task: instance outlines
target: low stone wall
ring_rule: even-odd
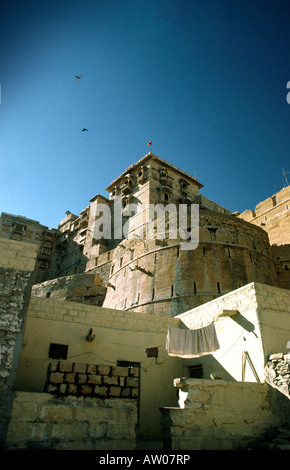
[[[284,355],[283,353],[271,354],[265,368],[265,379],[267,383],[276,388],[282,393],[290,399],[290,354]]]
[[[76,397],[70,396],[56,397],[46,393],[16,392],[6,443],[6,449],[37,449],[74,450],[128,450],[135,449],[136,445],[135,429],[137,422],[137,415],[136,400],[128,399],[121,400],[117,398],[104,399],[87,397]]]
[[[164,444],[166,448],[174,450],[232,450],[246,447],[253,441],[262,437],[267,430],[286,424],[290,424],[290,412],[289,401],[282,395],[283,401],[272,392],[278,392],[265,383],[227,382],[223,380],[184,379],[175,379],[174,385],[179,388],[179,402],[180,408],[161,408]]]
[[[44,391],[50,393],[57,395],[89,396],[103,398],[115,397],[124,398],[138,398],[139,369],[136,367],[130,367],[88,364],[83,363],[60,361],[50,363],[48,367],[47,379]]]

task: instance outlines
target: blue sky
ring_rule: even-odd
[[[242,211],[271,196],[285,185],[282,169],[290,171],[290,107],[286,100],[287,83],[290,79],[290,0],[140,0],[30,1],[2,0],[0,10],[0,211],[23,215],[55,228],[68,210],[78,215],[97,193],[107,195],[105,189],[113,179],[148,152],[147,142],[152,140],[152,152],[193,175],[203,184],[202,194],[232,211]],[[81,79],[77,84],[74,77],[82,73]]]

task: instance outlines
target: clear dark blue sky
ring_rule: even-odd
[[[140,0],[30,1],[2,0],[0,10],[0,211],[23,215],[55,228],[68,210],[78,215],[89,203],[89,199],[98,193],[107,195],[105,189],[121,172],[148,152],[147,142],[152,139],[152,152],[197,177],[204,186],[201,193],[232,211],[250,208],[280,190],[285,184],[281,168],[290,171],[290,104],[286,102],[287,84],[290,79],[290,0]],[[82,73],[81,79],[77,84],[74,77]]]

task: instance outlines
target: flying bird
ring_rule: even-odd
[[[78,82],[82,76],[82,74],[77,75],[75,76],[76,78],[76,82]]]
[[[83,127],[82,132],[87,131],[89,130],[85,128],[84,129]]]

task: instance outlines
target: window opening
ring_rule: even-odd
[[[49,350],[49,358],[54,359],[67,359],[68,347],[68,345],[59,344],[55,343],[50,343]]]
[[[203,368],[202,364],[196,364],[198,365],[188,366],[188,371],[190,379],[191,378],[203,378]]]

